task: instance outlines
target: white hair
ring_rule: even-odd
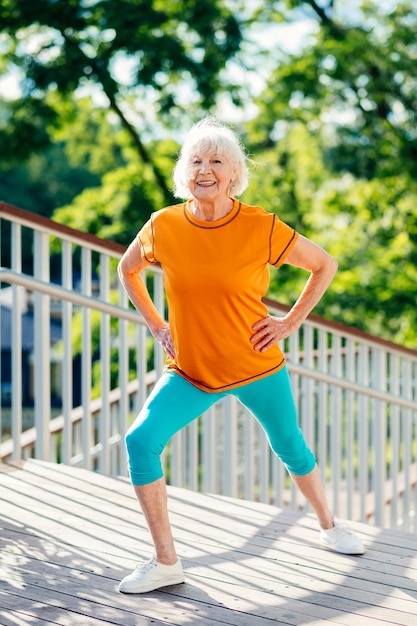
[[[248,178],[247,157],[243,146],[235,133],[229,128],[223,125],[215,118],[207,117],[193,126],[187,135],[179,156],[173,173],[175,197],[186,199],[192,197],[188,185],[190,179],[189,171],[192,154],[207,152],[214,152],[225,157],[235,168],[235,177],[233,181],[233,195],[240,195],[247,188]]]

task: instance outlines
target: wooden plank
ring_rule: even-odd
[[[110,621],[97,616],[92,617],[88,616],[84,613],[79,613],[64,607],[56,606],[36,600],[27,599],[22,597],[7,595],[0,591],[0,622],[1,626],[21,626],[29,624],[35,624],[39,626],[55,624],[62,626],[103,626],[103,624],[124,624],[128,625],[129,621],[121,622],[122,613],[117,617],[117,621]],[[145,617],[135,614],[129,623],[135,626],[166,626],[168,622],[156,620],[154,617]]]
[[[210,574],[215,577],[226,572],[227,576],[242,579],[250,577],[251,583],[267,588],[276,581],[283,581],[301,589],[332,592],[336,584],[338,590],[337,594],[349,598],[354,594],[361,600],[377,603],[379,599],[385,599],[386,606],[401,609],[401,603],[413,603],[417,613],[417,604],[406,595],[404,590],[399,591],[395,585],[393,589],[393,577],[389,576],[386,584],[377,584],[371,578],[369,570],[364,570],[365,579],[359,575],[349,578],[342,572],[329,571],[320,566],[308,567],[300,563],[289,570],[287,561],[280,562],[276,560],[266,561],[257,556],[243,555],[237,556],[232,552],[227,557],[210,554]],[[58,541],[55,542],[55,548],[35,536],[29,536],[25,546],[30,545],[31,553],[40,554],[42,547],[50,552],[49,560],[56,566],[65,567],[68,562],[68,549],[61,545],[60,558],[51,552],[59,550]],[[105,568],[96,566],[86,561],[82,562],[78,558],[76,562],[78,570],[111,576],[117,581],[122,575],[125,559],[121,557],[109,561]],[[191,576],[203,576],[208,577],[207,566],[204,562],[204,555],[184,559],[187,579]],[[24,553],[8,552],[7,547],[2,547],[2,557],[4,564],[8,563],[14,567],[24,568],[27,557]],[[35,561],[30,563],[30,571],[35,572],[45,564],[41,561],[39,567]],[[417,584],[411,581],[411,585],[416,592]],[[3,538],[0,545],[5,543]]]
[[[109,593],[108,585],[102,583],[99,588],[91,584],[84,585],[64,579],[60,581],[63,591],[59,591],[49,582],[38,577],[33,581],[27,575],[24,586],[15,595],[18,603],[21,597],[25,600],[35,600],[65,610],[68,600],[72,609],[88,617],[102,618],[112,622],[116,619],[119,624],[135,624],[129,613],[133,608],[134,616],[158,618],[168,624],[188,624],[196,615],[203,620],[205,626],[214,626],[225,622],[239,626],[252,626],[255,617],[258,624],[270,624],[270,620],[280,620],[280,623],[293,624],[301,624],[305,622],[306,617],[321,619],[327,616],[329,624],[338,624],[338,618],[331,619],[335,612],[331,608],[277,596],[272,593],[258,592],[254,590],[240,589],[234,584],[232,604],[229,592],[222,591],[223,582],[218,580],[218,586],[210,585],[210,595],[203,586],[197,594],[193,585],[188,593],[184,588],[191,585],[182,585],[170,588],[171,592],[158,592],[141,596],[138,604],[138,597]],[[371,626],[371,621],[363,619],[363,623]],[[338,608],[336,612],[343,615],[343,611]]]
[[[71,612],[95,623],[146,624],[182,624],[247,626],[277,624],[316,624],[368,626],[392,624],[417,626],[417,564],[415,535],[383,530],[360,524],[353,525],[364,537],[368,550],[364,557],[351,557],[324,551],[318,544],[318,528],[313,516],[280,510],[272,506],[169,487],[171,516],[178,549],[185,567],[187,583],[142,596],[125,596],[117,592],[118,580],[133,568],[139,556],[147,558],[152,550],[147,529],[127,479],[112,479],[82,470],[35,461],[29,461],[22,465],[0,467],[0,572],[0,607],[7,611],[13,609],[21,623],[33,623],[38,606],[42,606],[40,619],[52,623],[80,623],[67,617]]]
[[[406,574],[401,581],[401,574],[404,568],[404,556],[395,557],[399,563],[391,562],[384,557],[384,571],[380,571],[380,560],[373,555],[360,558],[342,556],[322,551],[317,545],[317,532],[314,530],[314,542],[311,546],[305,540],[303,529],[292,528],[286,535],[269,539],[268,533],[252,537],[247,546],[240,538],[238,542],[230,538],[233,533],[219,528],[215,539],[198,538],[196,531],[196,522],[191,530],[177,532],[178,547],[185,546],[181,551],[184,556],[196,558],[200,554],[215,554],[218,559],[232,560],[240,557],[234,556],[237,550],[247,558],[260,555],[264,558],[279,561],[286,565],[290,564],[301,569],[306,567],[304,561],[308,557],[308,567],[316,571],[328,572],[332,575],[354,571],[353,580],[361,580],[363,572],[369,578],[373,574],[373,582],[390,587],[394,584],[398,586],[409,586],[411,592],[416,590],[416,584]],[[71,544],[80,548],[87,546],[104,554],[110,550],[113,556],[126,556],[132,567],[137,558],[139,548],[147,555],[150,549],[148,533],[143,524],[140,528],[135,522],[132,531],[127,533],[124,527],[117,545],[111,543],[118,522],[113,520],[110,527],[101,527],[99,534],[96,521],[70,517],[64,521],[60,518],[53,526],[49,517],[45,515],[45,519],[40,519],[44,532],[47,528],[55,539],[65,539],[71,530]],[[21,520],[31,524],[33,530],[33,512],[29,510],[27,520],[21,515]],[[408,572],[411,568],[416,558],[413,553],[408,562]],[[221,524],[223,516],[218,516],[217,523]],[[224,534],[224,545],[218,538]],[[188,540],[192,535],[193,539],[192,545]],[[263,568],[268,568],[268,564],[262,563]],[[298,541],[297,533],[301,533]]]
[[[321,605],[333,606],[336,599],[338,606],[347,605],[354,599],[356,605],[366,609],[367,604],[374,606],[381,605],[389,617],[389,610],[395,610],[399,616],[403,613],[416,614],[417,603],[397,590],[395,595],[386,592],[379,593],[376,589],[362,590],[358,588],[353,591],[345,588],[343,575],[323,582],[322,575],[314,577],[310,576],[300,576],[298,571],[293,573],[283,569],[279,574],[272,569],[268,573],[257,571],[247,562],[231,569],[229,562],[224,561],[215,566],[211,563],[209,568],[203,564],[199,566],[194,565],[187,573],[187,579],[190,583],[210,578],[214,587],[219,582],[223,588],[230,587],[235,595],[241,593],[246,600],[252,594],[267,593],[282,597],[304,601],[306,594],[314,593],[321,594]],[[90,587],[92,582],[103,590],[103,582],[97,580],[97,572],[60,566],[59,578],[66,586],[73,583],[80,585],[88,577]],[[32,561],[19,567],[19,576],[23,577],[26,584],[37,584],[45,574],[45,563]],[[113,583],[105,587],[110,595],[116,587],[118,580],[118,574],[108,568],[104,575]],[[57,565],[49,565],[49,576],[55,576],[58,569]],[[12,578],[17,584],[19,579],[11,574]],[[405,614],[402,618],[405,624],[408,618]],[[180,586],[179,591],[184,594],[184,587]],[[349,606],[343,610],[352,610]]]

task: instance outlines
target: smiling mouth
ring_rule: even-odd
[[[198,184],[196,185],[203,187],[208,187],[212,186],[216,184],[215,181],[201,181],[196,183]]]

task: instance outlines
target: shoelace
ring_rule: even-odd
[[[155,558],[153,558],[148,561],[144,563],[139,563],[136,567],[136,569],[141,571],[141,572],[145,573],[151,570],[151,569],[155,567],[156,563],[156,562]]]
[[[337,522],[334,528],[335,531],[339,534],[346,534],[351,536],[354,534],[351,528],[345,523],[341,522]]]

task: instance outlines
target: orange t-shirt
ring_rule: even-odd
[[[268,310],[262,300],[268,289],[270,280],[269,265],[280,266],[299,235],[290,227],[262,208],[244,204],[235,199],[232,211],[220,220],[209,222],[197,219],[190,210],[190,201],[165,208],[154,213],[138,234],[138,244],[144,258],[150,263],[160,263],[164,273],[164,281],[168,304],[170,329],[176,352],[176,359],[167,358],[168,370],[174,370],[201,389],[211,392],[223,391],[260,379],[281,369],[286,361],[277,343],[264,353],[256,351],[250,341],[253,323],[268,316]]]

